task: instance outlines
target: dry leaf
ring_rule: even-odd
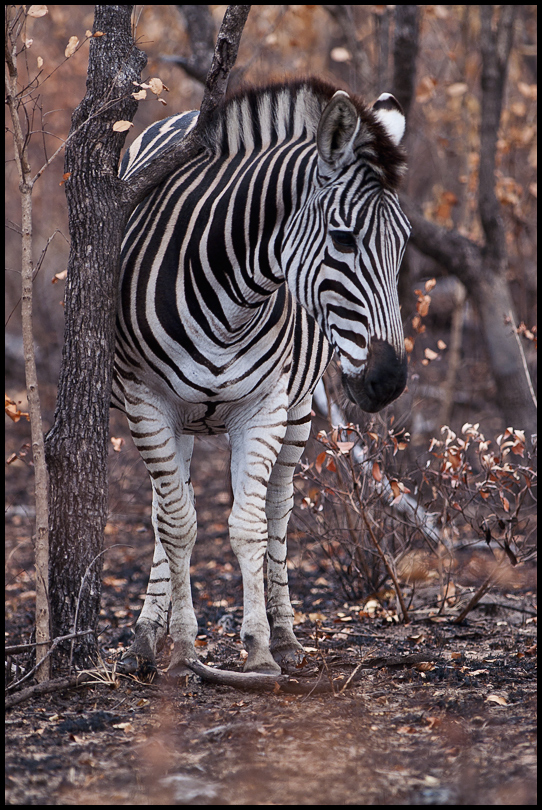
[[[17,404],[6,395],[5,396],[5,413],[13,422],[17,423],[22,417],[26,417],[27,421],[30,421],[29,413],[23,412],[18,408]]]
[[[330,56],[333,61],[341,63],[348,62],[352,57],[351,53],[347,49],[343,47],[336,47],[331,50]]]
[[[421,291],[415,291],[419,296],[416,306],[417,311],[421,317],[425,317],[428,313],[429,308],[431,301],[431,296],[422,294]]]
[[[420,81],[416,89],[416,101],[420,104],[427,103],[434,95],[437,82],[433,77],[425,76]]]
[[[116,452],[120,452],[125,442],[124,438],[120,437],[121,438],[117,438],[112,436],[110,440],[113,446],[114,451]]]
[[[379,464],[375,461],[373,464],[372,470],[372,474],[375,481],[380,482],[382,481],[382,475]]]
[[[494,702],[498,704],[499,705],[508,705],[506,700],[502,697],[497,695],[492,694],[494,695],[490,695],[486,698],[486,702]]]
[[[431,292],[431,291],[436,285],[436,278],[431,278],[426,281],[424,286],[427,293]]]
[[[151,78],[148,83],[150,90],[156,95],[160,95],[165,88],[164,84],[162,82],[159,78]]]
[[[135,730],[133,724],[129,722],[122,722],[117,724],[113,724],[113,728],[116,728],[122,730],[126,733],[129,733],[134,731]]]
[[[38,18],[44,16],[48,13],[48,9],[46,5],[32,5],[28,10],[27,14],[31,17]]]
[[[76,50],[79,44],[79,40],[77,36],[71,36],[69,41],[64,53],[65,57],[67,58],[71,57]]]
[[[337,446],[340,452],[345,454],[349,453],[352,448],[354,447],[355,443],[356,442],[337,442]]]
[[[326,460],[326,451],[322,451],[317,457],[315,461],[315,468],[319,475],[321,473],[323,465]]]
[[[446,91],[448,96],[452,98],[458,97],[465,94],[468,89],[468,85],[462,82],[458,82],[449,86]]]
[[[118,132],[124,132],[128,130],[135,125],[132,122],[120,120],[113,124],[113,131]]]
[[[397,480],[390,480],[390,486],[392,490],[394,497],[393,502],[392,500],[392,505],[395,505],[399,503],[401,499],[403,494],[401,489],[400,484]]]
[[[433,671],[435,668],[435,664],[432,662],[421,662],[416,665],[415,665],[414,669],[419,672],[424,672]]]

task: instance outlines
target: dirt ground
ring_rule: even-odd
[[[323,695],[242,692],[197,681],[169,683],[160,672],[167,666],[169,650],[163,651],[157,680],[151,685],[126,676],[33,698],[7,712],[6,803],[10,805],[175,805],[356,805],[536,805],[535,744],[535,699],[536,681],[534,591],[530,579],[512,592],[493,590],[459,627],[450,618],[419,612],[407,627],[393,620],[393,612],[368,612],[363,604],[345,602],[331,567],[314,544],[293,535],[290,574],[298,637],[307,649],[308,672],[318,668],[329,681],[341,673],[351,673],[363,658],[419,654],[428,661],[423,665],[368,669],[354,688]],[[193,475],[198,507],[199,535],[192,566],[194,601],[200,629],[198,643],[203,661],[240,670],[241,583],[238,568],[228,544],[226,522],[229,499],[225,439],[200,439]],[[111,516],[105,533],[112,550],[105,555],[101,645],[105,661],[130,644],[131,629],[140,609],[151,560],[150,487],[142,464],[128,442],[121,454],[111,453]],[[30,470],[18,461],[8,470],[7,551],[7,637],[9,645],[28,641],[32,627],[33,598],[29,503]],[[8,678],[13,681],[16,665],[25,666],[24,655],[10,658]]]

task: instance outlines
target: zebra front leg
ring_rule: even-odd
[[[190,674],[183,661],[195,657],[194,643],[197,632],[197,623],[192,603],[189,572],[190,559],[196,536],[196,517],[193,493],[189,473],[193,444],[193,436],[175,436],[169,424],[164,421],[163,410],[137,399],[133,404],[141,405],[139,412],[132,412],[129,417],[132,435],[150,475],[153,488],[153,513],[152,518],[155,535],[155,549],[152,572],[143,609],[135,629],[136,639],[123,658],[128,664],[136,661],[138,670],[155,667],[155,653],[165,639],[167,631],[167,614],[171,597],[172,607],[170,629],[175,645],[169,669],[174,674]]]
[[[152,567],[143,607],[135,628],[135,640],[122,657],[121,666],[124,671],[145,674],[155,671],[156,667],[155,660],[156,654],[166,641],[168,622],[168,615],[171,598],[171,588],[169,563],[155,527],[155,544]],[[153,493],[153,524],[156,510]]]
[[[265,605],[263,568],[268,540],[266,510],[266,499],[268,480],[281,447],[286,427],[286,409],[280,406],[270,412],[261,406],[258,412],[237,414],[238,422],[234,427],[228,425],[232,450],[232,484],[234,501],[229,520],[230,542],[240,564],[243,583],[243,599],[244,609],[241,637],[248,654],[244,667],[245,671],[272,674],[280,674],[280,667],[275,661],[269,648],[270,630]]]
[[[289,413],[286,435],[268,485],[266,509],[268,525],[267,594],[267,611],[271,632],[270,648],[274,659],[282,668],[288,671],[294,670],[304,659],[304,650],[293,632],[293,623],[294,613],[290,602],[287,569],[287,528],[293,505],[293,476],[309,437],[311,421],[310,414],[311,397],[297,408]]]

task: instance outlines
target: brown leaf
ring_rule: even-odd
[[[121,452],[121,450],[125,443],[125,441],[123,437],[117,438],[112,436],[110,440],[113,446],[114,451],[117,452]]]
[[[324,461],[325,463],[327,455],[326,451],[322,451],[317,457],[314,464],[316,471],[320,474],[324,465]]]
[[[375,481],[380,482],[382,481],[382,475],[379,464],[375,461],[373,464],[372,470],[372,474]]]
[[[500,492],[500,497],[503,507],[506,512],[510,512],[510,504],[507,498],[501,493]]]
[[[69,40],[68,45],[67,45],[64,53],[66,58],[71,57],[76,50],[79,44],[79,40],[77,36],[72,36]]]
[[[48,9],[46,5],[31,5],[27,12],[28,16],[32,17],[37,18],[44,16],[48,13]]]
[[[30,421],[29,413],[23,412],[18,408],[17,404],[6,395],[5,396],[5,413],[13,422],[17,423],[22,417],[26,417],[27,421]]]
[[[492,694],[493,695],[489,695],[486,699],[486,702],[494,702],[498,704],[503,706],[508,705],[506,700],[502,697],[498,695]]]
[[[120,120],[113,124],[113,131],[118,132],[124,132],[128,130],[135,125],[129,121]]]

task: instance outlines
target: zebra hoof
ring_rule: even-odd
[[[191,669],[181,662],[176,663],[171,663],[167,670],[166,675],[168,679],[185,678],[195,679],[198,678]]]
[[[184,662],[198,658],[197,657],[193,642],[184,640],[178,640],[175,643],[171,659],[167,671],[167,676],[171,678],[184,677],[188,676],[193,678],[194,674],[191,669]]]
[[[304,648],[300,644],[298,646],[273,650],[273,655],[274,659],[280,666],[283,671],[289,674],[294,673],[306,665],[307,662]]]
[[[136,675],[139,679],[148,683],[152,683],[157,675],[157,668],[154,661],[138,655],[133,655],[128,651],[118,664],[117,669],[121,674],[131,674]]]
[[[258,649],[249,653],[244,666],[243,671],[245,672],[272,675],[281,675],[281,667],[273,658],[269,650]]]

